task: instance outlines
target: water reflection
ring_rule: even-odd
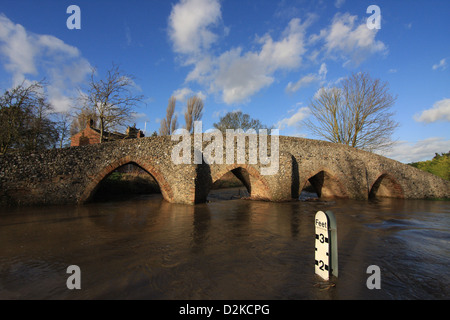
[[[192,207],[193,213],[193,227],[192,236],[191,249],[193,253],[200,253],[204,250],[209,237],[209,232],[211,224],[211,213],[207,205],[201,204],[203,205],[194,206]]]
[[[225,201],[220,198],[231,198],[229,189],[224,195],[211,194],[208,203],[191,206],[171,204],[163,200],[161,195],[138,197],[125,201],[112,201],[78,206],[8,209],[0,213],[0,299],[99,299],[103,298],[138,299],[405,299],[417,298],[424,299],[449,298],[450,281],[447,270],[450,260],[450,201],[419,201],[390,199],[373,201],[336,200],[332,201],[303,201],[276,203],[235,199]],[[331,287],[314,275],[314,215],[319,210],[331,210],[336,214],[338,225],[339,278],[332,281],[337,285]],[[66,268],[73,264],[80,266],[82,273],[82,291],[69,291],[65,285],[67,279]],[[382,290],[367,290],[367,267],[373,264],[380,266],[382,274]]]

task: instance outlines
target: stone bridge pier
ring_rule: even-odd
[[[147,171],[157,181],[164,199],[171,203],[192,204],[205,202],[214,183],[230,171],[240,180],[248,190],[252,199],[271,201],[286,201],[298,198],[301,191],[306,185],[311,185],[321,198],[345,198],[366,200],[371,197],[387,197],[411,199],[440,198],[450,198],[450,182],[412,167],[378,155],[345,146],[321,141],[279,136],[278,164],[276,170],[269,174],[262,174],[269,164],[261,164],[259,157],[255,162],[247,142],[244,148],[245,161],[238,161],[237,153],[240,147],[235,145],[235,162],[226,161],[226,145],[223,146],[223,162],[208,164],[205,160],[205,152],[209,142],[202,141],[202,149],[190,147],[190,162],[177,164],[172,159],[173,150],[180,143],[168,137],[151,137],[60,149],[47,150],[39,153],[19,153],[0,155],[0,206],[23,205],[82,204],[90,201],[99,186],[100,182],[121,166],[132,163]],[[202,161],[196,163],[194,155],[200,151]],[[272,150],[272,143],[268,140],[267,150]]]

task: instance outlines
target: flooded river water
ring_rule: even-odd
[[[4,209],[0,212],[0,299],[450,299],[450,201],[398,200],[356,201],[349,200],[317,201],[299,201],[275,203],[228,198],[233,190],[227,193],[213,192],[208,203],[192,206],[171,204],[163,200],[160,194],[141,196],[119,201],[93,203],[82,206],[62,206]],[[333,286],[314,275],[314,215],[319,210],[332,210],[337,218],[339,262],[339,277],[332,279]],[[66,285],[69,265],[78,265],[81,271],[81,290],[69,290]],[[380,267],[381,289],[368,289],[366,283],[369,276],[367,269],[372,264]]]

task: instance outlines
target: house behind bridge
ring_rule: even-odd
[[[91,118],[87,123],[85,129],[76,134],[71,137],[71,147],[78,146],[96,144],[100,143],[100,138],[101,134],[100,129],[94,127],[94,122]],[[107,142],[110,141],[141,138],[145,137],[144,133],[138,129],[134,126],[132,127],[128,127],[125,133],[114,132],[110,132],[104,131],[103,141]]]

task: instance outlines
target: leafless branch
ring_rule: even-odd
[[[80,95],[82,102],[82,108],[92,111],[84,114],[95,114],[97,118],[101,133],[100,141],[102,142],[106,131],[117,129],[126,125],[132,117],[133,108],[139,105],[143,101],[143,96],[134,94],[132,89],[135,85],[133,76],[123,73],[118,66],[113,64],[112,68],[108,70],[105,79],[96,80],[96,70],[94,67],[92,70],[88,87],[87,93]]]
[[[194,96],[190,98],[189,98],[187,102],[187,106],[185,114],[185,129],[192,133],[193,129],[193,126],[195,121],[199,121],[201,118],[203,114],[203,110],[204,104],[201,98],[197,97],[198,96]]]
[[[306,127],[315,135],[332,142],[344,144],[369,151],[389,149],[394,143],[390,138],[399,124],[393,118],[394,114],[391,109],[397,99],[389,93],[388,83],[383,83],[378,79],[373,79],[366,73],[356,73],[343,80],[338,88],[322,88],[309,105],[314,120],[309,119],[305,123]]]
[[[166,111],[166,118],[161,121],[159,132],[160,135],[169,135],[173,133],[177,128],[177,117],[176,115],[174,116],[176,102],[176,98],[172,96],[173,97],[170,97]]]

